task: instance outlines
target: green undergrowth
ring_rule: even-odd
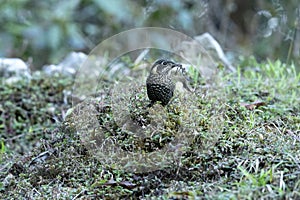
[[[66,91],[71,91],[72,81],[65,77],[57,76],[51,77],[38,75],[28,82],[21,81],[11,85],[3,84],[0,89],[1,101],[1,144],[0,176],[1,180],[0,191],[4,199],[19,198],[42,199],[52,198],[65,199],[92,199],[96,198],[107,199],[146,198],[165,199],[300,199],[300,98],[300,76],[292,65],[285,65],[279,61],[260,63],[251,58],[241,62],[236,73],[232,74],[220,70],[213,83],[195,86],[194,95],[177,91],[174,98],[168,106],[164,107],[158,104],[150,107],[144,83],[117,90],[119,86],[100,88],[101,98],[94,98],[78,104],[71,109],[70,96],[66,96]],[[146,161],[150,156],[143,160],[136,159],[141,155],[156,155],[152,162]],[[163,149],[171,143],[169,150],[176,153],[171,154]]]
[[[72,79],[58,75],[48,76],[36,72],[30,80],[25,78],[13,83],[7,83],[5,78],[0,79],[1,84],[0,89],[0,121],[1,141],[5,143],[6,149],[14,154],[23,154],[32,151],[33,147],[36,147],[38,139],[51,139],[43,132],[57,127],[57,121],[61,121],[62,112],[71,106],[67,104],[66,99],[67,97],[64,92],[70,90],[72,83]]]

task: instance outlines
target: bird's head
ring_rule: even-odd
[[[160,59],[156,61],[153,65],[151,69],[151,73],[153,74],[168,75],[169,75],[172,69],[177,67],[181,67],[181,65],[173,62],[169,60],[161,59]]]

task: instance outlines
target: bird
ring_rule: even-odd
[[[176,68],[178,69],[182,69],[182,65],[169,60],[163,59],[159,59],[152,65],[149,76],[147,77],[146,84],[147,90],[147,94],[151,102],[150,106],[154,104],[156,102],[161,102],[161,105],[166,106],[169,102],[170,100],[173,96],[175,88],[175,81],[172,80],[172,75],[171,73],[172,69]]]

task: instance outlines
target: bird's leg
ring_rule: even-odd
[[[155,102],[153,101],[151,101],[149,105],[146,106],[149,108],[153,106]]]

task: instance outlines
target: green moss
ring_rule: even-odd
[[[1,113],[2,119],[1,168],[5,169],[0,175],[2,183],[0,190],[4,198],[51,198],[57,191],[61,198],[79,197],[88,198],[182,198],[231,199],[290,198],[297,199],[300,195],[299,172],[300,138],[299,85],[300,75],[296,73],[293,67],[277,62],[258,63],[252,60],[240,64],[238,74],[228,74],[221,70],[215,83],[209,86],[197,85],[195,94],[176,92],[174,98],[168,106],[164,107],[158,104],[148,108],[149,102],[143,82],[121,93],[117,87],[106,88],[104,94],[120,94],[99,99],[95,98],[73,107],[62,124],[57,124],[48,118],[47,110],[51,107],[55,107],[53,117],[71,106],[64,104],[62,91],[70,86],[70,80],[60,77],[52,77],[42,76],[36,77],[29,83],[20,82],[14,86],[10,85],[1,85]],[[135,172],[133,167],[148,167],[147,162],[125,159],[126,155],[136,155],[140,152],[145,155],[159,151],[170,143],[181,152],[170,162],[165,162],[165,155],[157,156],[154,162],[158,167],[152,170]],[[110,144],[126,153],[122,157],[105,151]],[[243,104],[251,104],[257,100],[264,103],[248,110]],[[28,153],[18,159],[12,156],[26,148]],[[186,145],[176,146],[176,140],[186,140]],[[103,152],[106,157],[99,159],[98,152]],[[143,137],[135,133],[137,130],[143,133]],[[257,71],[249,70],[255,66]],[[122,167],[122,161],[126,161]]]

